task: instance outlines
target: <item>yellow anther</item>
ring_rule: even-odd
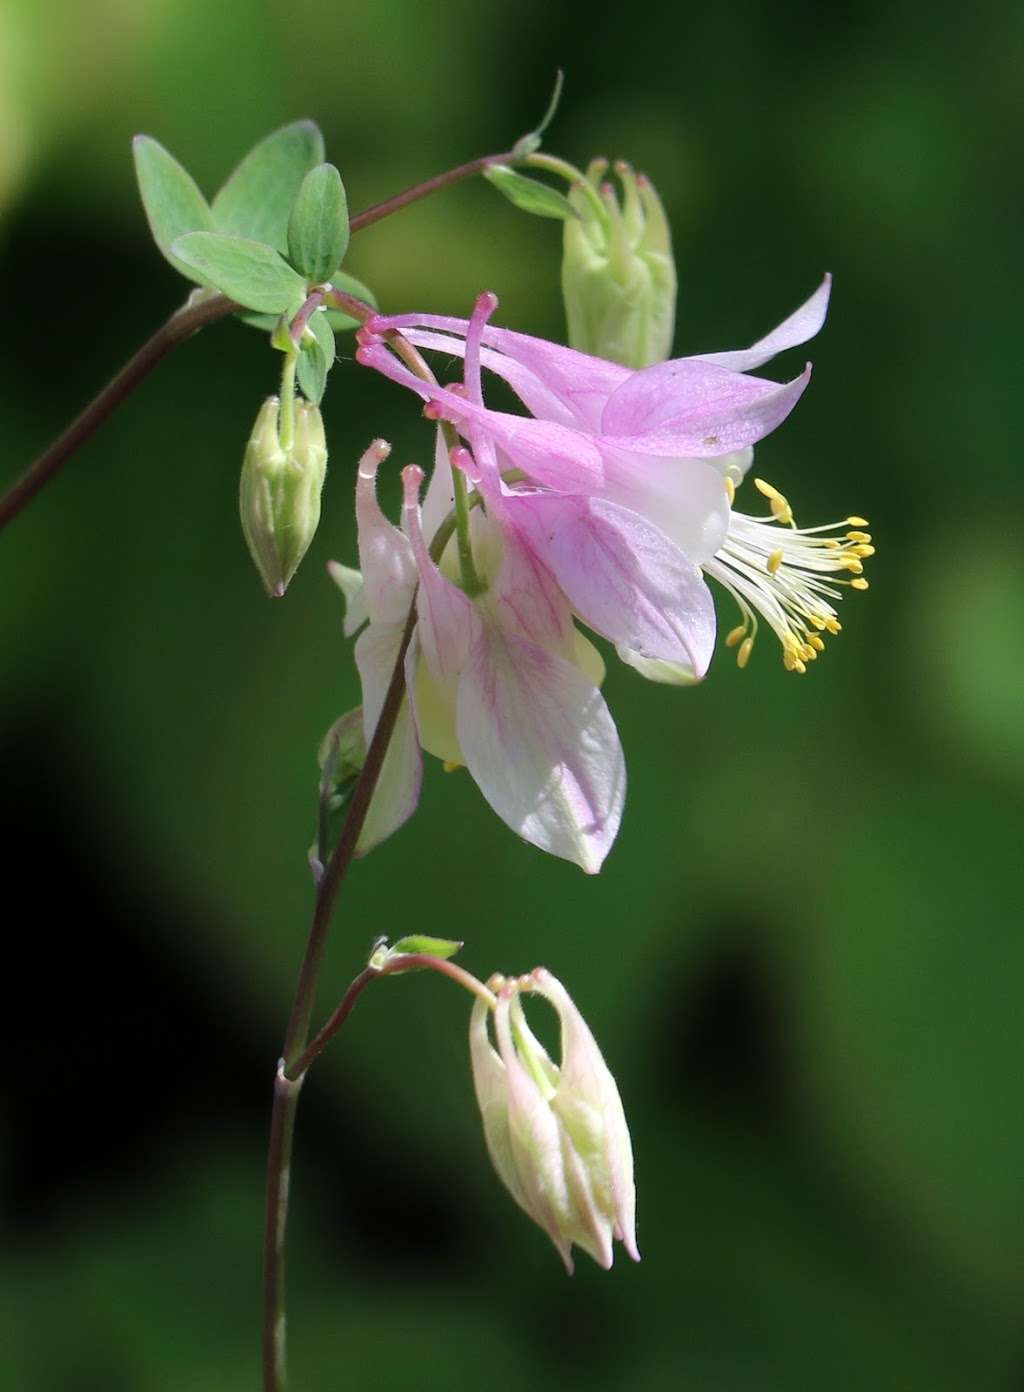
[[[787,500],[781,495],[776,495],[769,500],[772,513],[775,520],[783,524],[790,524],[793,520],[792,510]]]
[[[813,613],[808,616],[811,623],[820,631],[825,630],[828,626],[827,620]]]
[[[737,652],[737,666],[741,669],[745,668],[748,662],[753,646],[753,638],[747,637],[741,644]]]
[[[734,647],[746,636],[746,625],[738,625],[729,632],[725,639],[725,645],[728,647]]]
[[[829,617],[825,622],[825,629],[833,636],[841,632],[842,628],[840,621],[833,617]],[[850,582],[854,584],[857,582]]]
[[[868,579],[858,578],[849,582],[852,588],[863,591],[869,589],[869,583]]]
[[[736,486],[731,477],[725,476],[724,483],[725,490],[730,507],[735,503]]]
[[[782,496],[777,489],[766,481],[760,478],[755,478],[754,481],[755,486],[762,495],[768,498],[778,497]]]
[[[863,566],[861,561],[856,556],[847,554],[841,559],[840,564],[843,569],[859,574],[863,571]]]
[[[859,516],[851,516],[846,519],[847,525],[857,528],[867,528],[870,524],[867,519]]]
[[[811,661],[816,660],[818,654],[814,647],[809,642],[805,642],[801,648],[801,657],[806,661]]]
[[[443,763],[443,771],[450,774],[462,767],[461,763],[454,761],[445,760]]]
[[[793,662],[793,670],[802,675],[805,674],[807,669],[805,664],[802,660],[798,659]]]
[[[818,634],[809,634],[807,640],[808,644],[818,652],[824,651],[825,647],[825,643]]]
[[[780,549],[775,549],[768,558],[766,565],[768,572],[773,575],[778,571],[783,561],[783,551]]]
[[[832,549],[840,549],[842,543],[838,540],[833,538],[829,538],[822,543],[825,548]]]
[[[875,549],[872,545],[866,544],[859,544],[852,548],[852,554],[865,558],[869,557],[875,554]]]
[[[867,543],[871,542],[872,538],[870,533],[862,531],[851,531],[847,533],[847,540],[859,543]]]

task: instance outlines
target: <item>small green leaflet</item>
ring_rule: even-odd
[[[213,215],[203,195],[192,178],[178,161],[157,140],[145,135],[137,135],[133,141],[133,155],[140,192],[149,225],[158,247],[169,262],[179,271],[195,281],[197,273],[171,253],[171,245],[178,237],[191,232],[213,230],[214,224]]]
[[[411,954],[430,956],[443,960],[453,956],[465,945],[461,942],[418,935],[412,935],[401,938],[389,947],[386,942],[376,949],[370,959],[369,965],[378,970],[382,969],[396,958]],[[419,966],[413,965],[408,967],[394,970],[388,974],[401,974],[405,971],[420,970]]]
[[[216,232],[194,232],[178,238],[172,245],[173,255],[188,267],[190,276],[197,272],[205,282],[212,285],[244,307],[264,313],[279,314],[288,311],[297,312],[306,296],[305,282],[272,247],[260,242]]]
[[[326,319],[325,313],[316,310],[307,324],[313,336],[311,341],[304,336],[297,367],[298,380],[304,396],[318,406],[324,394],[327,376],[335,358],[335,344],[334,333]]]
[[[579,216],[567,198],[556,190],[538,181],[524,177],[507,165],[494,164],[485,168],[483,174],[508,200],[523,211],[539,216],[563,220]]]
[[[304,177],[291,213],[288,231],[288,253],[291,264],[311,281],[319,283],[328,279],[332,271],[341,265],[348,245],[349,235],[347,200],[340,175],[335,166],[325,162],[312,170]]]
[[[287,253],[289,218],[305,174],[324,160],[323,137],[314,122],[304,120],[282,127],[257,144],[242,160],[213,200],[212,211],[216,226],[221,231],[267,243],[283,253]]]

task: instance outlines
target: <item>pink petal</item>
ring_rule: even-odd
[[[824,324],[829,301],[832,279],[827,273],[822,283],[804,304],[766,336],[746,350],[731,351],[699,355],[699,361],[717,364],[735,371],[749,371],[763,364],[782,351],[803,344],[815,336]]]
[[[706,671],[715,645],[715,614],[713,602],[700,570],[661,531],[639,515],[611,502],[539,494],[517,501],[517,515],[525,534],[552,572],[576,612],[591,629],[650,658],[689,665],[699,677]]]
[[[373,442],[359,461],[356,485],[356,511],[360,560],[367,609],[372,621],[382,624],[403,623],[411,605],[416,581],[416,569],[408,539],[385,518],[377,502],[375,484],[377,468],[390,452],[390,446],[379,440]]]
[[[702,458],[738,451],[762,438],[778,426],[792,410],[811,377],[810,364],[799,378],[784,385],[736,373],[697,360],[675,359],[637,372],[609,398],[602,420],[602,430],[608,444],[642,454]]]
[[[625,796],[625,766],[615,726],[597,687],[576,666],[534,643],[487,624],[473,648],[458,687],[457,729],[468,768],[492,808],[513,830],[538,847],[579,864],[588,873],[597,873],[617,833]]]
[[[357,853],[362,855],[387,838],[407,820],[417,806],[422,778],[422,759],[408,699],[404,697],[357,847]],[[355,642],[355,657],[362,684],[364,733],[368,747],[375,730],[400,647],[405,624],[399,623],[371,623]],[[406,664],[407,683],[415,662],[414,644],[410,648]]]

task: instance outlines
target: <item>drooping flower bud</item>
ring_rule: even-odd
[[[570,200],[579,216],[564,221],[562,284],[571,347],[637,370],[669,358],[674,328],[677,283],[669,227],[661,201],[648,179],[620,160],[614,167],[624,189],[621,207],[612,184],[601,182],[608,162],[595,159],[586,171],[590,189],[578,186],[571,191]]]
[[[497,1053],[488,1037],[488,1003],[479,999],[474,1006],[470,1027],[471,1063],[488,1149],[498,1175],[521,1208],[547,1232],[572,1274],[572,1244],[579,1245],[607,1270],[612,1264],[612,1239],[618,1238],[635,1261],[640,1259],[635,1240],[635,1196],[631,1142],[618,1090],[591,1032],[563,986],[544,968],[516,981],[494,981],[499,996],[494,1019]],[[530,1030],[522,1008],[521,993],[527,990],[545,996],[558,1013],[561,1029],[561,1064],[556,1065]]]
[[[282,596],[317,530],[320,516],[320,497],[326,471],[327,449],[321,416],[318,407],[299,398],[294,404],[294,438],[290,450],[282,448],[279,435],[279,405],[277,397],[269,397],[260,409],[244,458],[240,486],[240,514],[243,533],[269,597]]]

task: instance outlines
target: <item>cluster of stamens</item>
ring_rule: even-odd
[[[798,528],[787,498],[763,479],[754,479],[755,486],[768,502],[771,514],[760,518],[732,512],[725,544],[704,569],[730,591],[740,610],[742,622],[731,630],[725,640],[727,646],[736,648],[737,666],[746,667],[757,635],[760,616],[780,638],[786,670],[802,673],[826,646],[823,634],[834,635],[842,628],[831,601],[842,598],[842,587],[865,591],[870,583],[863,576],[863,561],[875,553],[866,519],[856,516],[815,528]],[[727,476],[724,482],[731,506],[735,495],[735,479]]]

